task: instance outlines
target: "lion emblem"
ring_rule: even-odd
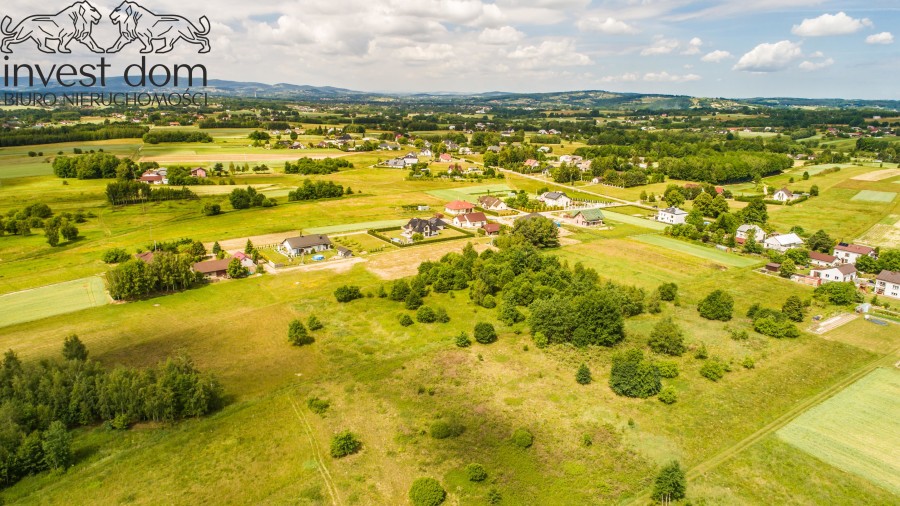
[[[210,44],[207,36],[210,30],[210,24],[206,16],[202,16],[199,21],[202,29],[198,29],[192,22],[182,16],[172,15],[158,15],[132,1],[125,0],[110,14],[110,19],[119,26],[119,37],[113,46],[106,51],[113,54],[135,40],[139,41],[143,47],[140,52],[144,54],[154,52],[153,42],[157,40],[163,42],[155,53],[166,53],[172,51],[177,41],[182,39],[189,43],[201,45],[199,53],[206,53],[210,51]]]
[[[87,1],[79,1],[53,15],[37,15],[24,18],[13,30],[9,28],[12,21],[9,16],[5,16],[0,24],[3,37],[0,49],[3,53],[11,53],[10,45],[24,42],[30,39],[36,41],[39,50],[45,53],[71,53],[68,47],[73,40],[80,42],[96,53],[104,53],[104,49],[95,42],[92,35],[93,28],[102,17],[99,11]],[[55,48],[51,43],[52,39],[57,41]]]

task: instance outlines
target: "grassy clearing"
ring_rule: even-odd
[[[881,368],[871,373],[827,401],[809,410],[777,433],[782,440],[838,468],[860,476],[896,494],[900,494],[900,460],[895,451],[900,443],[900,435],[895,424],[900,417],[900,372],[893,368]]]
[[[410,220],[382,220],[378,221],[374,221],[358,223],[350,223],[348,224],[309,228],[304,230],[304,233],[313,234],[331,234],[347,232],[363,231],[371,229],[394,227],[405,225]]]
[[[861,317],[851,322],[829,331],[823,336],[825,339],[843,342],[877,353],[889,353],[898,346],[897,334],[900,325],[880,326],[867,321]]]
[[[888,248],[900,248],[900,216],[891,214],[874,225],[862,235],[857,238],[857,241],[866,244],[877,245]]]
[[[665,224],[653,220],[635,217],[630,215],[604,209],[603,212],[605,219],[609,221],[631,225],[653,230],[661,231],[667,228]]]
[[[506,184],[495,184],[491,185],[474,186],[450,189],[434,190],[428,192],[428,194],[446,201],[458,200],[469,201],[476,204],[478,197],[485,195],[496,195],[503,199],[511,189]]]
[[[850,199],[856,201],[888,203],[892,202],[896,196],[896,192],[890,192],[867,190],[862,190]]]
[[[60,153],[71,156],[74,148],[80,148],[86,151],[90,149],[100,149],[118,156],[135,156],[142,144],[141,139],[115,139],[106,141],[74,142],[30,146],[0,147],[0,179],[52,175],[52,160]],[[33,157],[27,156],[30,151],[44,154],[41,156]]]
[[[639,241],[673,250],[678,251],[733,267],[746,267],[760,263],[759,259],[744,257],[723,251],[710,247],[706,247],[689,243],[669,237],[652,234],[635,236],[634,239]]]
[[[4,295],[0,295],[0,307],[4,308],[0,316],[0,327],[8,326],[104,305],[109,303],[109,299],[106,294],[103,280],[97,276]]]

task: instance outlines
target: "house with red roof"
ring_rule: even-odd
[[[445,212],[449,215],[454,215],[465,214],[473,212],[475,207],[472,203],[464,201],[456,200],[449,203],[445,205]]]
[[[453,222],[455,226],[465,228],[480,228],[487,224],[487,218],[483,212],[475,212],[473,213],[469,213],[457,215],[454,219]]]
[[[855,264],[860,257],[864,256],[868,256],[874,259],[876,256],[874,248],[862,245],[841,243],[834,247],[834,254],[842,263]]]

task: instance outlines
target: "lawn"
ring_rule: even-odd
[[[761,263],[761,259],[755,258],[743,257],[736,254],[723,251],[713,248],[690,243],[673,238],[665,236],[653,234],[635,236],[633,239],[650,244],[677,251],[732,267],[746,267]]]
[[[877,369],[830,399],[806,412],[777,433],[781,439],[819,459],[845,471],[858,475],[896,494],[900,494],[900,455],[895,451],[900,445],[900,433],[897,429],[897,422],[900,418],[900,372],[893,367]]]
[[[82,310],[88,308],[101,306],[109,303],[109,298],[106,293],[103,280],[96,276],[28,290],[0,295],[0,306],[3,310],[0,314],[0,327],[3,327]]]
[[[356,223],[318,227],[309,228],[304,230],[304,234],[332,234],[348,232],[362,231],[372,229],[395,227],[405,225],[409,220],[401,219],[403,220],[385,220]]]
[[[850,199],[856,201],[887,203],[892,202],[896,196],[896,192],[890,192],[867,190],[862,190]]]
[[[649,229],[654,230],[661,231],[665,229],[667,225],[658,221],[643,218],[639,218],[628,214],[624,214],[606,209],[603,209],[605,220],[619,223],[623,223]]]
[[[477,204],[478,197],[485,195],[494,195],[504,199],[511,190],[506,184],[494,184],[492,185],[486,185],[437,190],[427,191],[428,194],[446,201],[460,200],[467,201]]]

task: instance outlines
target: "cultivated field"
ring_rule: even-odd
[[[862,190],[850,199],[856,201],[887,203],[892,202],[896,196],[896,192],[890,192],[867,190]]]
[[[853,180],[872,181],[879,181],[891,178],[900,175],[900,169],[886,169],[872,172],[854,177]]]
[[[604,209],[603,212],[605,220],[617,223],[623,223],[653,230],[661,231],[665,229],[667,224],[648,219],[636,217],[628,214],[624,214],[606,209]]]
[[[866,232],[857,238],[857,241],[867,244],[875,245],[890,248],[900,248],[900,216],[892,214],[886,217],[880,222],[875,224]]]
[[[900,494],[900,455],[895,451],[900,445],[900,433],[897,429],[897,422],[900,418],[900,372],[894,368],[881,368],[850,386],[834,397],[805,413],[777,433],[781,439],[834,466],[862,477],[896,494]]]
[[[0,327],[8,326],[21,323],[50,317],[108,304],[110,300],[106,293],[103,280],[98,276],[17,292],[0,295]]]
[[[746,267],[761,263],[760,258],[743,257],[739,255],[723,251],[713,248],[693,244],[666,236],[649,234],[634,237],[634,239],[642,242],[685,253],[732,267]]]
[[[501,199],[506,197],[510,190],[510,187],[504,184],[494,184],[492,185],[471,186],[444,190],[433,190],[428,192],[430,195],[446,201],[459,200],[468,201],[477,204],[478,197],[486,195],[492,195],[497,196]]]

